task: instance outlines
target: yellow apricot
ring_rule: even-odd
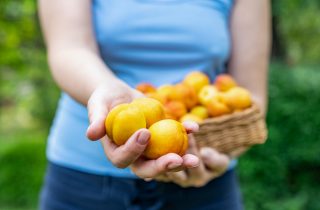
[[[193,88],[196,92],[197,94],[204,86],[209,85],[210,81],[208,76],[205,74],[199,71],[193,71],[186,75],[183,81],[183,83]]]
[[[232,109],[236,110],[237,109],[244,109],[250,107],[252,103],[251,95],[249,91],[244,88],[240,87],[234,87],[227,91],[223,96],[224,99],[226,104]]]
[[[227,91],[232,88],[237,86],[237,83],[235,81],[230,75],[226,74],[221,74],[216,77],[214,85],[216,86],[218,90],[223,91]]]
[[[115,144],[120,145],[124,144],[137,130],[144,128],[146,128],[146,121],[145,117],[143,113],[137,106],[126,104],[122,106],[120,105],[113,109],[107,117],[105,123],[108,137],[112,140]]]
[[[203,119],[202,119],[196,115],[188,113],[189,114],[186,114],[180,118],[180,122],[182,123],[186,121],[193,121],[197,123],[199,123],[203,122]]]
[[[144,114],[146,121],[146,126],[147,128],[151,126],[152,124],[165,118],[165,112],[163,106],[160,102],[155,99],[149,98],[137,98],[139,99],[135,99],[131,104],[132,105],[137,106]]]
[[[180,155],[184,155],[187,149],[188,145],[188,138],[186,130],[180,122],[173,120],[169,119],[165,119],[157,122],[150,126],[149,130],[151,134],[148,145],[144,153],[145,157],[152,159],[156,159],[166,154],[171,153],[175,153]]]
[[[202,106],[197,106],[193,108],[190,112],[192,114],[197,116],[202,119],[204,119],[208,118],[208,109],[207,111],[206,107]]]
[[[129,104],[125,103],[124,104],[120,104],[113,108],[109,113],[105,121],[106,132],[108,137],[111,139],[113,138],[112,132],[113,128],[112,130],[114,118],[116,117],[118,113],[127,108],[128,108]]]
[[[210,101],[216,98],[221,97],[221,93],[217,90],[217,88],[212,85],[206,85],[208,86],[204,86],[200,91],[198,95],[200,101],[202,105],[206,106],[209,102]]]

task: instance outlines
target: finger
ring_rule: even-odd
[[[168,178],[174,183],[175,183],[183,187],[187,187],[188,185],[188,176],[186,172],[184,171],[181,171],[177,172],[171,172],[167,173]]]
[[[196,143],[196,141],[193,134],[188,134],[188,148],[187,153],[196,155],[196,156],[200,157],[199,154],[198,147]]]
[[[170,179],[174,182],[182,183],[187,181],[188,180],[188,176],[185,171],[181,171],[177,172],[168,172],[167,175]]]
[[[167,171],[170,172],[176,172],[180,171],[185,170],[185,167],[182,163],[182,165],[176,168],[169,170]]]
[[[94,100],[93,98],[88,101],[87,110],[88,108],[88,113],[90,124],[88,128],[86,133],[87,137],[91,140],[97,140],[103,137],[106,133],[105,126],[104,122],[106,118],[108,113],[108,109],[106,105],[106,104],[101,101],[97,100]]]
[[[169,153],[155,160],[146,160],[145,158],[141,157],[134,162],[131,166],[132,171],[139,177],[142,178],[153,178],[157,176],[170,170],[176,169],[177,168],[181,166],[183,162],[183,159],[178,155],[173,153]]]
[[[200,154],[205,166],[211,171],[216,172],[219,174],[225,171],[227,168],[230,162],[230,160],[228,156],[224,154],[220,153],[212,148],[205,147],[200,150]]]
[[[193,167],[187,169],[188,174],[190,178],[199,177],[203,176],[203,175],[206,171],[205,172],[205,167],[201,160],[199,160],[199,164],[197,166]],[[200,154],[197,146],[196,143],[194,136],[191,134],[188,135],[189,141],[189,150],[188,148],[189,153],[199,158],[200,156]]]
[[[199,125],[197,123],[190,121],[186,121],[182,123],[186,130],[188,134],[196,132],[199,130]]]
[[[183,166],[186,168],[195,168],[199,166],[200,165],[200,161],[198,157],[192,154],[187,154],[182,157],[183,159]]]
[[[90,124],[86,132],[88,139],[93,140],[93,141],[101,139],[106,133],[105,126],[104,124],[105,118],[103,117],[99,118],[98,118]]]
[[[155,180],[161,182],[170,182],[171,181],[166,174],[165,172],[164,174],[162,174],[154,178],[154,179]],[[153,179],[148,178],[146,179],[149,180],[153,180]]]
[[[167,171],[170,172],[175,172],[185,170],[187,168],[194,168],[198,166],[199,166],[200,162],[199,158],[196,156],[191,154],[187,154],[182,157],[183,161],[182,165],[179,167],[169,170]]]
[[[138,159],[139,156],[141,156],[145,149],[148,143],[150,136],[150,132],[146,129],[140,129],[132,135],[124,145],[118,146],[116,145],[108,139],[104,138],[102,142],[103,142],[105,152],[107,156],[114,165],[119,168],[124,168],[128,166]]]

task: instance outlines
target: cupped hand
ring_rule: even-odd
[[[107,86],[109,87],[99,87],[94,91],[89,100],[87,105],[90,124],[87,130],[87,137],[92,140],[96,140],[101,139],[105,154],[114,165],[119,168],[125,168],[130,166],[132,170],[138,177],[145,178],[153,178],[169,171],[175,171],[196,167],[199,163],[199,158],[191,154],[188,154],[182,157],[176,154],[171,153],[163,156],[155,160],[151,160],[145,159],[142,155],[147,146],[150,136],[150,132],[146,129],[141,129],[135,132],[127,141],[124,145],[118,146],[111,141],[106,134],[105,125],[104,123],[109,111],[118,104],[125,103],[130,103],[134,98],[143,97],[143,94],[126,86],[121,86],[113,87]],[[185,127],[188,133],[192,133],[198,129],[197,123],[186,123]]]
[[[148,160],[142,156],[137,159],[131,166],[132,171],[139,177],[144,179],[149,180],[171,171],[179,171],[190,168],[194,168],[198,166],[200,162],[198,157],[192,154],[186,154],[182,157],[177,154],[171,153],[163,156],[155,160]],[[183,124],[188,134],[195,132],[199,129],[198,125],[195,123],[188,122]]]
[[[89,99],[87,104],[88,114],[90,124],[87,130],[87,137],[91,140],[98,140],[106,135],[105,125],[104,123],[109,111],[117,105],[124,103],[130,103],[134,99],[139,97],[143,97],[143,94],[125,85],[118,84],[116,85],[100,86],[94,90]]]
[[[191,133],[189,136],[189,153],[199,157],[200,161],[199,165],[194,168],[189,168],[182,171],[174,172],[170,172],[164,173],[154,179],[156,180],[166,182],[172,182],[177,184],[183,187],[201,187],[205,185],[212,180],[220,176],[227,170],[230,160],[228,156],[217,151],[211,148],[205,147],[198,150],[195,140]]]

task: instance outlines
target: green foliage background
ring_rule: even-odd
[[[242,187],[246,209],[251,210],[272,210],[276,209],[291,210],[320,210],[320,114],[318,110],[320,99],[320,70],[318,58],[320,57],[319,36],[320,31],[319,0],[283,0],[273,2],[274,38],[274,61],[270,68],[269,97],[269,110],[267,118],[269,129],[269,139],[265,145],[255,147],[240,159],[238,170]],[[45,51],[36,16],[36,3],[31,0],[2,0],[0,6],[0,136],[0,209],[13,210],[35,209],[37,204],[38,196],[42,181],[46,163],[45,156],[45,142],[60,92],[52,80],[47,67]]]
[[[275,41],[278,46],[275,47],[280,51],[279,56],[283,58],[288,64],[311,63],[315,64],[319,62],[320,49],[319,44],[320,31],[319,29],[320,23],[320,18],[319,14],[320,8],[320,1],[314,0],[273,0],[273,10],[274,28],[277,36]]]

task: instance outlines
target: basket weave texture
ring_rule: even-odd
[[[257,105],[253,104],[251,107],[244,110],[240,112],[236,112],[231,114],[213,118],[206,119],[202,124],[201,122],[199,131],[194,134],[198,147],[211,147],[217,150],[222,153],[229,154],[244,146],[249,147],[256,144],[262,144],[266,141],[267,137],[267,132],[265,120]]]

